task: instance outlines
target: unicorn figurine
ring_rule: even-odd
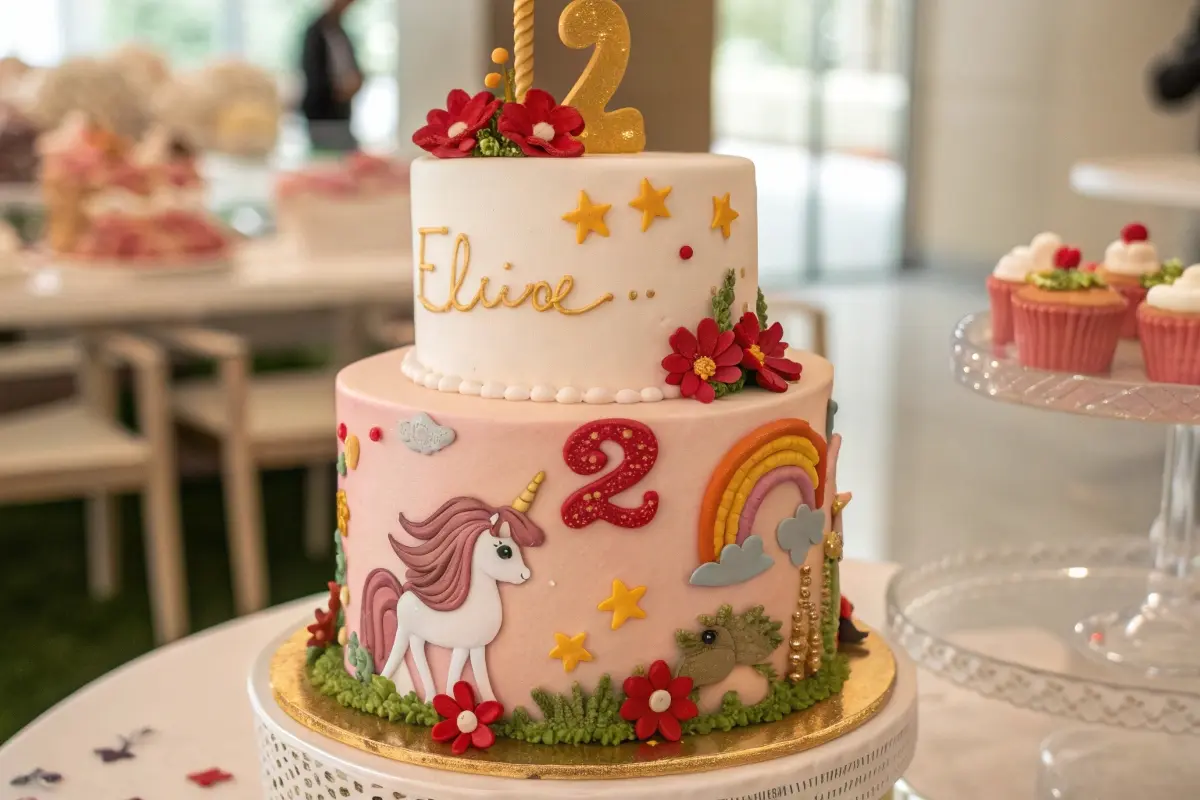
[[[437,693],[425,652],[426,643],[452,650],[446,692],[459,681],[469,658],[479,693],[484,700],[495,700],[487,670],[485,651],[500,631],[503,614],[498,583],[524,584],[532,575],[522,556],[522,548],[543,545],[546,534],[526,515],[546,474],[540,471],[509,507],[494,508],[474,498],[460,497],[448,501],[424,521],[413,521],[400,514],[400,525],[417,543],[405,545],[389,535],[390,545],[407,568],[403,586],[387,569],[375,569],[367,578],[363,592],[360,627],[364,645],[373,655],[378,674],[393,679],[401,696],[414,688],[404,659],[410,651],[421,685],[419,695],[428,702]]]

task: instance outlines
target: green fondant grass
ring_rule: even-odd
[[[569,694],[556,694],[535,689],[531,694],[543,718],[536,719],[523,707],[517,707],[510,715],[491,727],[497,736],[542,744],[595,744],[611,746],[635,740],[634,726],[619,715],[624,696],[606,674],[590,694],[577,683]],[[779,679],[772,669],[764,673],[769,683],[768,695],[760,702],[744,706],[736,692],[726,692],[720,709],[685,722],[682,727],[685,735],[699,735],[778,720],[791,713],[806,709],[840,691],[849,674],[849,660],[841,654],[828,658],[817,673],[796,684]],[[440,720],[431,705],[421,702],[414,692],[401,697],[390,680],[374,675],[365,684],[346,673],[341,647],[330,646],[309,667],[310,680],[318,693],[333,698],[340,704],[387,720],[429,727]]]
[[[394,683],[389,679],[373,674],[365,683],[347,673],[344,666],[342,647],[330,646],[320,653],[309,667],[308,674],[313,688],[320,694],[333,698],[341,705],[391,721],[429,727],[437,723],[440,718],[430,704],[423,703],[413,691],[402,697],[397,693]]]

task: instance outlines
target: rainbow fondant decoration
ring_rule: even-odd
[[[771,490],[784,483],[795,484],[800,490],[805,504],[812,508],[820,508],[823,503],[827,448],[825,440],[804,420],[788,419],[765,424],[741,439],[725,456],[714,471],[703,498],[698,535],[699,556],[701,563],[717,561],[720,552],[728,544],[742,544],[752,531],[755,517],[762,502]]]

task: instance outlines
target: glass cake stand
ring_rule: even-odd
[[[979,695],[1087,725],[1085,729],[1060,731],[1042,742],[1039,798],[1143,797],[1149,769],[1160,779],[1153,797],[1200,797],[1200,646],[1200,565],[1196,515],[1200,508],[1200,388],[1154,383],[1145,378],[1137,342],[1121,344],[1111,376],[1100,378],[1025,369],[1010,350],[993,347],[988,313],[964,318],[954,331],[952,365],[957,381],[981,396],[1038,408],[1124,420],[1168,423],[1168,447],[1160,518],[1147,539],[1086,540],[964,554],[898,573],[888,588],[888,617],[895,639],[922,667]]]
[[[1121,420],[1167,423],[1167,451],[1159,518],[1152,529],[1144,591],[1136,603],[1117,610],[1110,599],[1097,598],[1097,605],[1079,619],[1073,628],[1082,646],[1099,657],[1151,675],[1200,676],[1200,510],[1200,387],[1151,382],[1145,375],[1138,342],[1121,342],[1110,377],[1090,377],[1022,368],[1009,348],[998,350],[991,341],[990,313],[963,318],[955,331],[952,344],[952,368],[958,381],[981,396],[1029,406]]]

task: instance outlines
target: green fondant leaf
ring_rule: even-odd
[[[760,286],[757,294],[756,311],[760,329],[765,330],[768,326],[768,309],[764,294]]]

